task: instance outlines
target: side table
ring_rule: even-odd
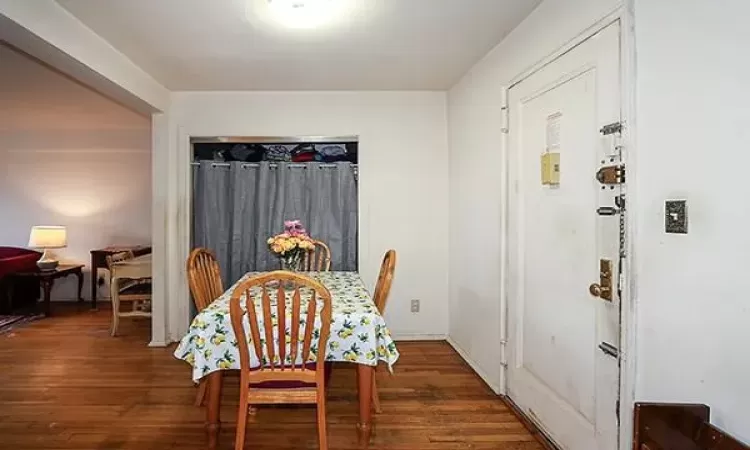
[[[13,277],[26,278],[32,278],[38,280],[44,293],[43,299],[44,303],[44,312],[45,316],[51,316],[51,292],[55,279],[66,277],[70,275],[76,275],[78,279],[78,303],[83,302],[82,294],[83,280],[83,271],[84,265],[59,265],[56,269],[47,271],[35,270],[23,272],[17,272],[12,274]]]
[[[92,250],[90,251],[91,257],[91,305],[92,309],[96,309],[97,305],[97,300],[98,268],[106,268],[106,257],[113,254],[130,250],[132,251],[135,257],[151,253],[151,246],[138,245],[136,246],[113,246]]]

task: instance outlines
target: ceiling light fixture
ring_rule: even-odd
[[[315,28],[329,24],[339,17],[343,11],[343,4],[344,0],[268,0],[269,9],[272,16],[279,23],[290,28]]]

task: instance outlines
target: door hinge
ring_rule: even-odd
[[[616,122],[604,126],[600,129],[600,133],[606,136],[609,135],[617,133],[621,133],[623,128],[623,122]]]
[[[613,165],[611,166],[605,166],[599,169],[596,175],[597,180],[601,183],[610,185],[615,184],[620,184],[625,182],[625,165]]]
[[[504,134],[508,134],[509,132],[509,110],[508,106],[504,106],[501,108],[502,114],[502,118],[501,122],[502,122],[501,132]]]

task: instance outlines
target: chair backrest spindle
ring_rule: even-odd
[[[271,306],[271,299],[266,285],[262,285],[262,301],[263,319],[265,336],[266,352],[266,356],[268,360],[268,364],[274,369],[276,359],[273,333],[274,327],[272,326],[267,326],[272,323]],[[250,301],[253,297],[245,297]],[[257,327],[257,324],[250,324]]]
[[[236,287],[230,302],[230,314],[232,326],[237,338],[240,355],[240,362],[243,373],[247,372],[250,379],[261,376],[265,379],[272,379],[274,373],[287,372],[283,379],[288,380],[298,376],[300,380],[309,380],[311,376],[308,365],[311,361],[316,318],[320,318],[320,326],[317,350],[315,356],[316,372],[324,373],[325,352],[331,321],[331,297],[327,289],[315,280],[300,274],[281,271],[276,271],[250,278]],[[243,324],[244,312],[240,304],[244,297],[253,348],[261,366],[251,371],[248,341]],[[272,320],[273,301],[271,293],[275,291],[276,296],[275,301],[276,320]],[[262,319],[258,317],[256,306],[258,302],[262,311]],[[291,302],[291,312],[287,314],[287,301]],[[261,345],[261,333],[265,341],[265,345]],[[303,296],[307,303],[303,306]],[[292,325],[287,328],[288,320]],[[279,286],[271,286],[276,282]],[[274,337],[278,339],[277,346]]]
[[[278,330],[281,332],[286,330],[286,301],[277,301],[277,310]],[[287,353],[286,348],[287,347],[286,342],[285,334],[279,334],[279,358],[281,370],[286,370],[286,357]],[[277,299],[284,298],[285,294],[282,286],[280,283],[277,292]]]

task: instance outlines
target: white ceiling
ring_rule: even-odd
[[[65,8],[168,88],[174,90],[439,90],[448,89],[475,63],[526,17],[542,0],[347,0],[351,9],[343,20],[328,27],[309,30],[288,29],[262,18],[267,0],[56,0]],[[251,19],[244,13],[249,2]]]

